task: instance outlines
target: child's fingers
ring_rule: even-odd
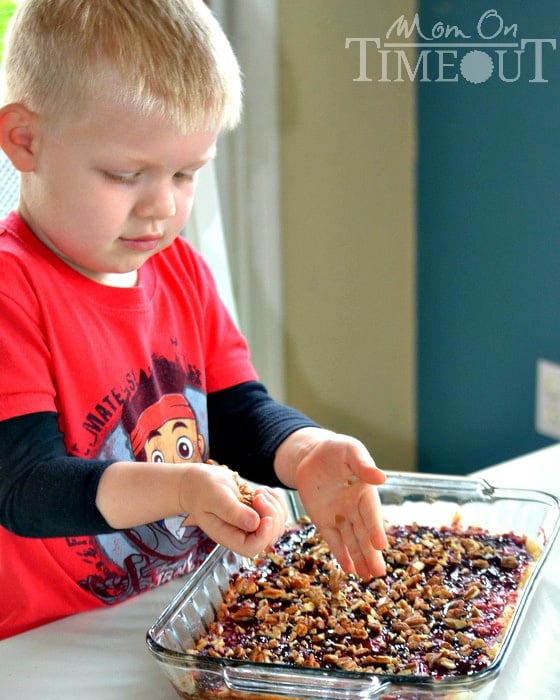
[[[283,523],[288,519],[288,512],[287,503],[277,490],[264,486],[260,486],[254,491],[253,498],[253,505],[261,515],[274,512]]]
[[[342,569],[347,573],[356,573],[356,571],[352,557],[349,552],[346,540],[350,538],[349,534],[344,534],[344,528],[333,528],[325,527],[322,531],[323,536],[328,545],[331,552]]]
[[[356,544],[356,550],[350,553],[353,559],[357,574],[363,578],[367,578],[373,576],[383,576],[386,572],[385,563],[383,557],[382,552],[373,545],[371,535],[367,528],[358,526],[354,528],[354,533]]]
[[[225,488],[219,503],[219,508],[214,508],[216,517],[221,520],[226,524],[243,532],[253,532],[258,528],[261,520],[259,513],[252,507],[240,502],[236,493]]]
[[[373,488],[369,488],[363,494],[359,503],[358,514],[363,526],[361,529],[364,538],[371,543],[374,549],[381,550],[385,548],[388,544],[383,517],[382,507],[377,489]]]
[[[270,534],[271,540],[274,541],[284,532],[286,522],[288,517],[287,506],[282,498],[275,492],[271,489],[265,488],[255,493],[253,505],[262,518],[270,518],[272,524]]]
[[[249,533],[237,530],[231,533],[229,547],[243,556],[251,557],[255,556],[278,538],[278,529],[274,519],[269,516],[265,516],[260,519],[258,528],[254,531]]]
[[[365,447],[360,443],[358,443],[358,451],[356,456],[356,460],[350,463],[353,472],[360,480],[372,485],[382,485],[386,480],[386,473],[378,467]]]

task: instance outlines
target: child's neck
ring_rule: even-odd
[[[136,286],[138,281],[138,270],[134,270],[127,273],[109,273],[96,280],[101,284],[108,286],[122,288],[131,288]]]

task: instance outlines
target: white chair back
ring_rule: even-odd
[[[4,218],[8,213],[17,207],[19,196],[19,174],[3,151],[0,148],[0,218]]]

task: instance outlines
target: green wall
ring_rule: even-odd
[[[505,82],[499,78],[497,51],[486,46],[480,49],[492,59],[495,72],[486,80],[484,57],[478,56],[478,69],[446,69],[446,77],[459,76],[456,82],[417,81],[419,150],[417,204],[418,209],[417,334],[418,379],[417,386],[418,468],[424,471],[465,473],[544,446],[553,442],[535,433],[535,367],[538,357],[560,362],[560,3],[556,0],[492,2],[420,0],[419,9],[422,32],[428,34],[437,21],[448,27],[459,27],[475,41],[478,19],[492,7],[507,26],[517,24],[517,36],[495,36],[494,42],[520,42],[522,38],[558,39],[556,51],[544,44],[542,54],[542,82],[534,82],[539,72],[533,45],[526,45],[517,81],[517,54],[503,53]],[[480,25],[486,37],[498,31],[500,19],[496,15]],[[456,65],[469,49],[458,49]],[[449,53],[443,63],[454,63]],[[481,82],[469,82],[464,75]]]

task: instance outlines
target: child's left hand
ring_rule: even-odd
[[[385,575],[385,565],[381,550],[387,546],[387,542],[379,497],[375,487],[385,481],[385,475],[375,464],[368,451],[362,443],[350,437],[315,428],[304,428],[288,437],[279,449],[280,460],[291,458],[295,484],[307,513],[329,545],[340,565],[347,573],[354,573],[363,578]],[[277,471],[282,479],[281,466]]]

